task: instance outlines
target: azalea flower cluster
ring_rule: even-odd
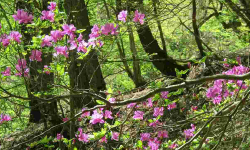
[[[8,115],[1,114],[0,117],[0,124],[2,124],[3,123],[11,120],[11,117]]]
[[[1,35],[0,40],[0,41],[4,47],[7,47],[11,42],[12,41],[19,43],[21,43],[21,39],[19,39],[23,36],[17,31],[11,31],[9,35],[5,34]]]
[[[188,129],[184,130],[184,134],[186,139],[189,139],[194,136],[194,132],[196,127],[194,126],[196,125],[191,124],[191,129]]]
[[[54,22],[54,15],[55,15],[53,11],[56,9],[56,2],[50,2],[50,5],[48,7],[49,11],[43,10],[42,13],[41,20],[49,20],[50,22]]]
[[[144,20],[145,14],[142,14],[138,12],[140,11],[136,10],[134,14],[133,22],[134,21],[135,22],[139,22],[141,25],[144,24]],[[122,10],[119,14],[118,16],[118,20],[123,21],[125,23],[127,19],[127,10]]]
[[[160,146],[161,142],[159,139],[168,138],[168,132],[165,130],[159,130],[157,133],[157,137],[153,138],[151,138],[151,134],[149,133],[141,133],[140,136],[140,140],[143,141],[147,141],[148,143],[148,148],[149,146],[151,150],[158,150]],[[146,150],[146,147],[145,148]]]
[[[236,93],[239,89],[239,88],[243,89],[243,90],[247,88],[247,87],[243,82],[242,80],[232,80],[218,79],[220,80],[215,80],[213,86],[208,89],[206,94],[207,98],[211,98],[212,99],[214,104],[220,104],[221,101],[229,96],[235,95],[234,94],[235,91]],[[231,69],[225,72],[223,72],[223,74],[230,75],[242,75],[247,73],[248,71],[249,73],[249,68],[241,65],[237,66],[235,66]],[[228,90],[227,85],[227,83],[235,84],[235,88],[237,88],[233,91],[232,92]],[[239,59],[238,61],[240,61]]]

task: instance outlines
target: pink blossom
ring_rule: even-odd
[[[80,42],[79,43],[77,50],[78,52],[82,52],[81,51],[85,53],[87,52],[88,43],[83,40]]]
[[[0,30],[2,27],[0,22],[0,24]]]
[[[2,124],[3,123],[11,120],[11,117],[8,115],[1,114],[0,117],[0,124]]]
[[[18,10],[16,15],[13,15],[13,17],[15,21],[19,21],[19,24],[23,24],[22,23],[26,24],[30,22],[31,23],[33,19],[33,16],[30,14],[29,14],[23,10],[22,9],[20,10],[21,9]]]
[[[160,107],[156,107],[155,109],[154,107],[154,113],[153,116],[155,117],[164,115],[163,114],[164,108],[163,107],[159,108]]]
[[[122,10],[119,14],[118,16],[118,20],[123,21],[125,24],[127,16],[127,11],[126,10]]]
[[[31,53],[30,60],[32,61],[36,61],[34,60],[38,61],[42,61],[41,57],[42,53],[41,51],[37,50],[32,50],[32,55]]]
[[[70,36],[70,35],[74,34],[75,30],[76,32],[76,27],[72,24],[69,25],[67,24],[63,25],[62,27],[64,31],[63,30],[63,34],[66,34]]]
[[[101,143],[105,143],[103,142],[107,143],[107,139],[106,136],[103,136],[99,141]]]
[[[90,39],[94,39],[100,36],[100,35],[99,31],[100,33],[98,25],[95,24],[91,30],[91,34],[89,35]]]
[[[150,140],[148,143],[148,145],[150,148],[150,150],[158,150],[160,145],[160,144],[154,141]]]
[[[163,124],[158,121],[160,120],[155,120],[155,121],[150,123],[149,126],[153,127],[157,127],[155,126],[159,125]]]
[[[11,67],[7,67],[5,71],[3,72],[1,72],[3,76],[11,76]]]
[[[67,122],[69,120],[66,116],[66,118],[63,118],[63,122]]]
[[[149,141],[150,139],[150,133],[141,133],[140,136],[141,137],[140,140],[143,141]]]
[[[175,143],[174,143],[168,147],[170,148],[168,149],[175,149],[179,146]]]
[[[80,33],[77,39],[78,42],[80,43],[83,39],[83,37],[81,33]]]
[[[199,106],[193,106],[191,107],[193,111],[197,111],[198,107]]]
[[[79,131],[79,135],[76,135],[77,138],[78,136],[78,140],[83,142],[87,142],[85,143],[89,142],[88,138],[88,134],[86,134],[82,132],[82,128],[79,128],[78,131]]]
[[[100,48],[101,47],[104,45],[104,42],[99,39],[97,40],[97,44]]]
[[[110,98],[109,101],[111,103],[115,103],[116,98],[115,100],[115,98]]]
[[[90,123],[93,124],[100,123],[104,123],[103,116],[104,115],[96,112],[94,112],[91,117]]]
[[[44,69],[43,72],[47,74],[50,74],[50,68],[46,65],[44,65]]]
[[[54,13],[51,11],[47,11],[43,10],[42,13],[41,20],[49,20],[50,22],[54,22]]]
[[[81,118],[90,116],[90,112],[88,111],[86,112],[84,112],[81,116]],[[82,111],[86,110],[87,109],[83,108]]]
[[[108,110],[105,110],[105,111],[104,115],[106,119],[109,118],[109,119],[113,119],[112,115],[111,117],[112,113],[112,112]]]
[[[161,98],[167,99],[168,97],[169,92],[167,91],[163,91],[165,92],[161,92]]]
[[[61,55],[60,54],[65,56],[67,59],[68,57],[67,49],[69,49],[65,46],[57,46],[56,48],[55,46],[55,50],[58,52],[54,53],[54,57],[55,56]]]
[[[8,46],[10,43],[10,38],[8,37],[9,38],[2,39],[2,43],[4,47]]]
[[[168,110],[172,110],[172,109],[176,108],[176,103],[175,102],[173,103],[168,105]]]
[[[194,126],[196,125],[191,124],[191,127],[193,128],[184,130],[184,134],[186,139],[188,139],[194,136],[194,132],[196,127]]]
[[[115,28],[113,23],[107,23],[109,24],[105,24],[105,25],[101,27],[101,30],[102,34],[107,35],[110,33],[113,35],[117,35],[119,33],[117,32],[116,31],[118,27],[117,25]]]
[[[168,138],[168,132],[165,130],[161,131],[158,131],[158,138]]]
[[[117,132],[112,132],[112,136],[111,139],[114,140],[118,141],[119,139],[119,133]]]
[[[19,72],[14,75],[19,76],[21,76],[24,70],[24,76],[27,77],[28,77],[29,69],[30,68],[27,68],[26,64],[26,60],[24,59],[18,59],[18,64],[16,66],[16,70]]]
[[[50,32],[51,34],[51,35],[53,42],[57,42],[57,41],[62,39],[64,35],[63,35],[62,31],[58,30],[54,30]]]
[[[135,111],[134,114],[133,118],[135,119],[142,120],[143,120],[143,118],[144,112],[142,111]]]
[[[152,98],[148,98],[148,102],[147,107],[153,107],[153,105]]]
[[[127,105],[127,108],[132,108],[137,104],[135,103],[131,103]]]
[[[57,140],[61,140],[63,137],[60,133],[57,133]]]
[[[76,41],[71,41],[70,44],[71,44],[69,48],[69,50],[72,50],[77,48],[77,44]]]
[[[42,39],[41,47],[47,46],[51,47],[52,46],[52,42],[50,42],[54,39],[50,36],[48,35],[44,35],[46,36]]]
[[[56,8],[56,2],[50,2],[50,4],[47,8],[51,11],[54,11]]]
[[[136,10],[134,16],[133,21],[136,22],[140,22],[141,25],[144,24],[144,20],[143,20],[145,16],[145,14],[142,14],[137,11],[139,10]]]
[[[21,39],[22,35],[17,31],[12,31],[9,36],[11,40],[13,40],[19,43],[21,43],[20,37]]]

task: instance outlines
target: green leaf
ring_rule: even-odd
[[[97,104],[104,105],[102,104],[106,104],[100,100],[96,100]]]
[[[141,140],[138,140],[136,146],[138,148],[142,148],[143,144]]]
[[[85,31],[87,29],[79,29],[75,32],[77,33],[81,33]]]

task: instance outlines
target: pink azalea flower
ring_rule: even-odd
[[[107,139],[106,136],[103,136],[99,141],[101,143],[105,143],[103,142],[107,143]]]
[[[156,142],[151,140],[148,142],[148,146],[150,147],[150,150],[158,150],[160,145],[161,144],[159,144]]]
[[[101,47],[104,45],[104,42],[99,39],[97,40],[97,44],[100,48]]]
[[[144,112],[142,111],[135,111],[134,114],[133,118],[136,119],[143,120],[143,118]]]
[[[77,39],[78,42],[80,43],[83,39],[83,37],[81,33],[80,33]]]
[[[188,68],[191,68],[191,63],[189,61],[187,65],[188,65]]]
[[[127,105],[127,108],[132,108],[137,104],[135,103],[131,103]]]
[[[21,43],[20,37],[21,39],[22,35],[17,31],[12,31],[9,36],[11,40],[13,40],[19,43]]]
[[[175,102],[173,103],[168,105],[168,110],[172,110],[172,109],[176,108],[176,103]]]
[[[77,50],[78,52],[82,52],[81,51],[85,53],[87,52],[88,43],[83,40],[80,42],[79,43]]]
[[[100,35],[99,31],[100,33],[98,25],[95,24],[91,30],[91,34],[89,35],[90,39],[94,39],[100,36]]]
[[[153,107],[153,105],[152,98],[148,98],[148,102],[147,107]]]
[[[112,119],[114,118],[111,116],[112,114],[112,112],[108,110],[105,110],[104,116],[107,120],[107,118]]]
[[[194,126],[196,125],[191,124],[191,127],[193,128],[184,130],[184,134],[186,139],[189,139],[194,136],[194,132],[196,127]]]
[[[75,30],[76,32],[76,27],[72,24],[68,25],[66,24],[62,26],[63,30],[64,30],[63,33],[64,34],[66,34],[70,36],[70,35],[74,34]]]
[[[49,20],[50,22],[54,22],[54,13],[51,11],[44,11],[46,10],[42,11],[41,21],[42,20]]]
[[[22,60],[18,59],[18,64],[16,66],[16,70],[19,72],[14,75],[18,76],[22,76],[23,70],[24,72],[24,76],[27,77],[28,77],[29,69],[30,68],[27,68],[26,64],[26,60],[24,59],[20,59]]]
[[[58,30],[54,30],[50,32],[51,34],[51,35],[53,42],[57,42],[57,41],[62,39],[64,35],[63,35],[62,31]]]
[[[57,46],[56,48],[55,46],[55,50],[58,52],[54,53],[54,57],[55,56],[61,55],[60,54],[65,56],[67,59],[68,57],[67,49],[69,49],[65,46]]]
[[[4,38],[6,39],[2,39],[2,43],[4,47],[8,46],[10,43],[10,39],[8,38]]]
[[[52,42],[50,42],[54,39],[50,36],[48,35],[44,35],[46,36],[42,39],[41,47],[47,46],[51,47],[52,46]]]
[[[79,135],[76,135],[77,138],[78,136],[78,140],[86,143],[89,142],[88,138],[88,134],[82,133],[82,128],[79,128],[78,131],[79,131]]]
[[[5,71],[3,72],[1,72],[3,76],[11,76],[11,67],[7,67]]]
[[[117,25],[115,28],[113,23],[107,23],[109,24],[105,24],[105,25],[101,27],[101,30],[102,34],[107,35],[110,33],[113,35],[117,35],[119,33],[117,32],[116,31],[118,27]]]
[[[167,91],[163,91],[165,92],[161,92],[161,98],[167,99],[168,97],[169,92]]]
[[[168,149],[175,149],[179,146],[175,143],[174,143],[168,147],[170,148]]]
[[[158,131],[158,138],[168,138],[168,132],[165,130],[161,131]]]
[[[155,109],[154,107],[154,112],[153,116],[156,117],[160,115],[161,117],[163,114],[164,108],[162,106],[161,108],[157,107]]]
[[[114,140],[118,141],[119,139],[119,133],[117,132],[112,132],[112,136],[111,139]]]
[[[104,115],[96,112],[94,112],[91,117],[90,123],[93,124],[100,123],[104,123],[103,116]]]
[[[44,69],[43,72],[47,74],[50,74],[50,68],[46,65],[44,65]]]
[[[88,111],[86,112],[84,112],[81,116],[81,118],[90,116],[90,112]],[[82,111],[86,110],[87,109],[83,108]]]
[[[115,98],[110,98],[109,101],[111,103],[115,103]]]
[[[41,51],[37,50],[32,50],[32,55],[31,53],[30,60],[32,61],[36,61],[34,60],[38,61],[42,61],[41,57],[42,53]]]
[[[150,133],[141,133],[140,136],[141,136],[140,140],[143,141],[149,141],[150,139]]]
[[[198,107],[199,106],[193,106],[191,107],[193,111],[197,111]]]
[[[127,16],[127,11],[126,10],[122,10],[119,14],[118,16],[118,20],[123,21],[125,24]]]
[[[56,2],[50,2],[50,4],[47,8],[51,11],[54,11],[56,8]]]
[[[73,50],[77,48],[77,44],[76,41],[71,41],[70,44],[71,44],[69,48],[69,50]]]
[[[145,16],[145,15],[138,12],[138,10],[136,10],[134,16],[133,21],[136,22],[140,22],[141,25],[144,24],[144,20],[143,20]]]
[[[66,116],[66,118],[63,118],[63,122],[67,122],[69,120]]]
[[[57,133],[57,140],[61,140],[63,137],[64,136],[59,133]]]
[[[20,11],[20,9],[18,10],[16,15],[13,15],[13,17],[15,21],[19,21],[19,24],[23,24],[22,23],[26,24],[30,22],[31,23],[33,19],[33,17],[30,13],[30,16],[28,13],[21,9]]]
[[[0,24],[0,30],[2,27],[0,22]]]
[[[1,114],[0,117],[0,124],[2,124],[3,123],[11,120],[11,117],[8,115]]]
[[[156,121],[150,123],[149,126],[154,127],[158,126],[156,125],[161,125],[161,124],[158,120],[154,120]]]

